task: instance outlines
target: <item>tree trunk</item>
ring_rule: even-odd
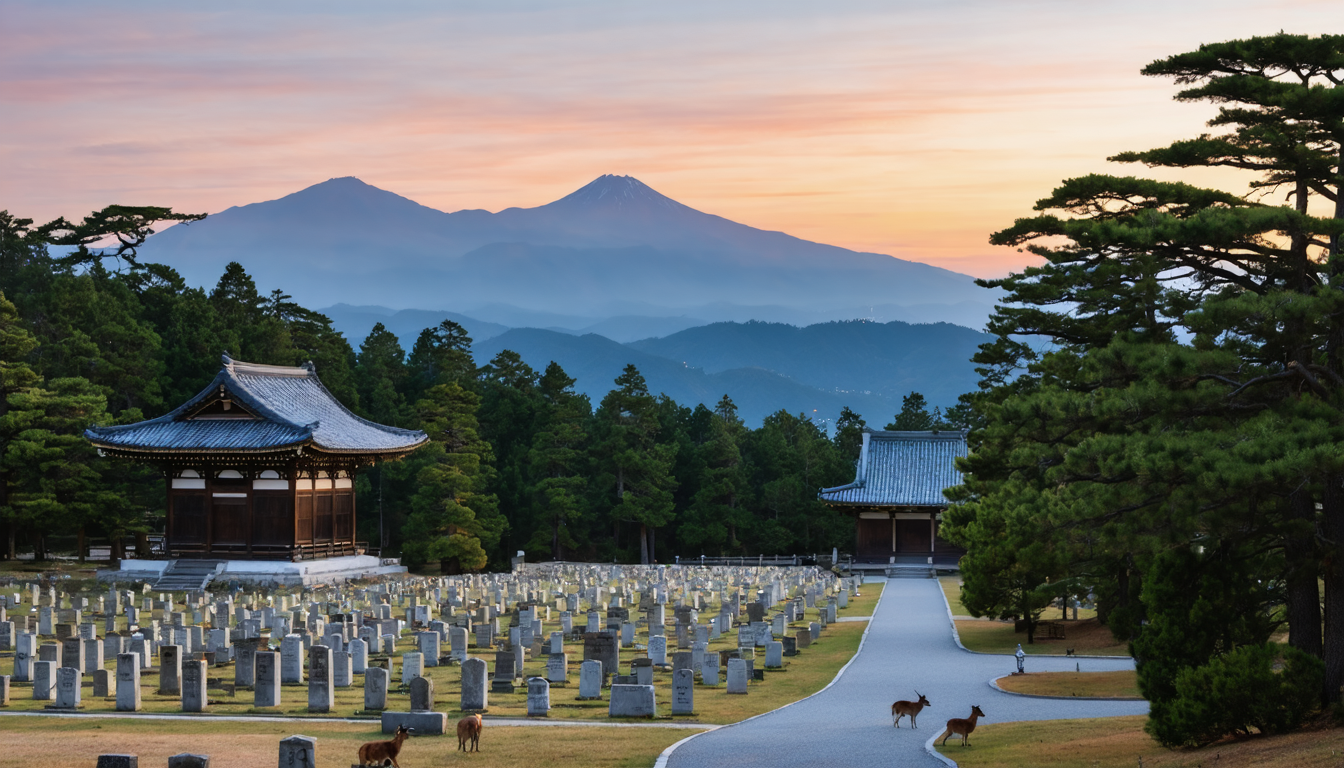
[[[655,545],[656,539],[656,528],[650,527],[648,530],[648,539],[649,559],[651,563],[657,563],[656,549]]]
[[[87,543],[85,526],[80,525],[77,531],[77,553],[79,562],[84,563],[87,558]]]
[[[1327,702],[1340,702],[1342,697],[1341,688],[1344,684],[1344,488],[1340,488],[1344,477],[1334,474],[1326,475],[1325,490],[1322,497],[1323,519],[1323,535],[1327,549],[1324,572],[1325,590],[1325,628],[1323,650],[1325,669],[1324,697]]]
[[[1315,547],[1315,500],[1307,489],[1298,489],[1289,498],[1289,523],[1292,527],[1284,542],[1288,570],[1286,580],[1286,606],[1290,645],[1318,658],[1322,657],[1320,594],[1318,582],[1319,569],[1317,565]]]
[[[109,569],[119,569],[123,553],[122,541],[120,537],[112,537],[109,542]]]
[[[135,547],[137,557],[145,558],[149,558],[152,554],[151,548],[149,543],[148,532],[138,530],[135,534]]]
[[[647,532],[647,527],[641,523],[640,528],[641,565],[649,565],[649,540]]]

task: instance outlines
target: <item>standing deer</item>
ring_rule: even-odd
[[[941,744],[945,745],[946,739],[955,734],[961,736],[963,746],[967,746],[969,741],[969,735],[975,730],[978,718],[986,716],[978,706],[973,705],[971,717],[965,719],[955,718],[947,721],[946,730],[942,737]]]
[[[461,718],[457,725],[457,731],[460,751],[474,751],[479,752],[479,741],[483,725],[482,716],[478,713]]]
[[[392,740],[366,743],[359,748],[358,753],[359,765],[364,766],[385,766],[389,765],[400,768],[397,759],[403,743],[413,730],[404,725],[399,725]]]
[[[895,727],[899,728],[899,722],[902,717],[909,715],[912,729],[917,729],[916,720],[917,716],[923,708],[932,705],[923,695],[915,691],[918,698],[916,702],[901,700],[893,703],[891,709]]]

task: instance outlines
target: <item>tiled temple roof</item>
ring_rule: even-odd
[[[224,356],[222,370],[205,389],[167,415],[130,425],[89,428],[84,434],[96,447],[115,453],[269,452],[309,446],[323,452],[353,454],[401,454],[428,441],[424,432],[381,425],[355,415],[332,396],[319,380],[311,364],[297,368],[244,363]]]
[[[943,489],[960,484],[963,478],[955,465],[955,458],[967,456],[966,431],[920,432],[865,430],[855,481],[845,485],[821,490],[818,497],[828,504],[854,506],[915,506],[946,507],[950,503],[943,494]]]

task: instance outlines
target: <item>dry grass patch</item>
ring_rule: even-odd
[[[1021,675],[1011,675],[997,680],[997,684],[1005,690],[1028,695],[1130,699],[1142,700],[1134,670],[1100,672],[1066,672],[1032,673]]]
[[[961,583],[959,578],[955,576],[944,576],[939,578],[940,584],[953,616],[970,616],[960,601]]]
[[[1141,761],[1144,768],[1338,768],[1344,761],[1344,729],[1337,728],[1223,742],[1200,749],[1165,750],[1143,731],[1145,715],[1116,718],[1048,721],[981,725],[971,737],[971,746],[963,749],[951,739],[939,751],[956,760],[961,768],[1131,768]]]
[[[308,723],[189,721],[168,721],[141,719],[0,718],[0,730],[5,733],[6,748],[0,754],[0,768],[52,765],[92,766],[100,753],[138,754],[141,765],[166,766],[168,756],[184,752],[211,755],[211,764],[220,768],[251,768],[276,764],[279,740],[298,733],[317,739],[317,768],[345,768],[356,761],[358,747],[365,742],[386,739],[376,724]],[[456,751],[456,735],[411,738],[404,746],[399,760],[403,765],[424,768],[461,765],[488,765],[492,768],[578,767],[623,768],[652,765],[661,750],[696,731],[679,729],[581,727],[543,729],[486,724],[481,740],[481,753],[468,755]]]
[[[957,620],[955,624],[962,643],[969,650],[990,653],[1014,653],[1019,642],[1027,655],[1052,654],[1063,655],[1068,648],[1073,648],[1076,653],[1084,655],[1129,656],[1128,645],[1116,641],[1108,628],[1099,624],[1096,619],[1065,623],[1066,640],[1053,640],[1037,637],[1035,644],[1026,644],[1026,633],[1016,633],[1011,622],[972,620]]]

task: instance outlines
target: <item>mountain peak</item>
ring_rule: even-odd
[[[567,207],[602,208],[629,208],[654,206],[668,208],[680,208],[684,206],[654,190],[634,177],[604,174],[583,187],[552,204]]]

